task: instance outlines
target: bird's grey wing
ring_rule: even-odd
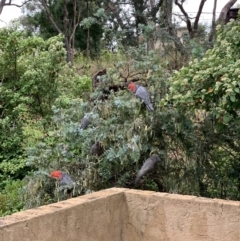
[[[135,180],[135,185],[139,180],[142,176],[143,176],[148,172],[154,168],[155,162],[155,161],[150,158],[148,158],[144,163],[140,170],[139,171]]]
[[[70,176],[66,173],[63,173],[63,176],[61,180],[60,181],[60,185],[68,185],[69,186],[74,184],[74,182]]]
[[[81,124],[80,128],[82,129],[86,129],[90,123],[90,121],[88,117],[84,116],[81,121]]]
[[[104,151],[103,147],[102,146],[98,141],[97,143],[93,144],[90,149],[90,154],[93,155],[100,156]]]
[[[137,97],[144,101],[144,103],[148,105],[150,102],[151,104],[150,97],[149,93],[145,87],[141,86],[139,86],[135,94]]]

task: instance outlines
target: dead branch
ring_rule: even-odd
[[[15,6],[21,8],[22,7],[27,3],[31,1],[32,0],[27,0],[22,3],[21,5],[13,3],[12,4],[12,0],[8,0],[10,1],[6,3],[6,0],[1,0],[0,5],[0,13],[1,15],[4,6]]]

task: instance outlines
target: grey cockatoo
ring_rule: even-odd
[[[154,169],[156,163],[160,161],[160,157],[156,155],[153,155],[149,157],[143,164],[136,177],[134,182],[135,184],[136,185],[142,176],[143,176],[148,172]]]
[[[72,179],[67,173],[60,171],[56,170],[58,171],[52,171],[50,175],[50,178],[55,179],[59,181],[59,187],[63,187],[66,186],[65,190],[66,188],[69,194],[70,193],[71,193],[75,185],[75,183]]]
[[[81,124],[80,128],[84,130],[85,129],[86,129],[91,122],[88,116],[84,116],[81,121]]]
[[[128,84],[128,88],[131,92],[135,94],[135,96],[142,100],[145,104],[149,111],[153,111],[154,110],[150,99],[150,96],[147,89],[143,86],[135,84],[135,83],[132,82]]]
[[[91,146],[90,153],[92,155],[100,156],[104,151],[103,146],[102,147],[101,143],[97,142]]]

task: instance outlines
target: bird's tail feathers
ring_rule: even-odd
[[[134,185],[136,186],[137,185],[139,180],[140,180],[140,176],[137,176],[134,181]]]
[[[154,111],[154,109],[151,103],[147,105],[146,105],[149,111]]]

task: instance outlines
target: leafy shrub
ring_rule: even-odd
[[[108,69],[108,75],[103,78],[101,83],[97,89],[90,95],[87,101],[77,99],[70,101],[68,106],[61,108],[57,106],[53,107],[54,114],[53,119],[55,129],[48,133],[48,137],[44,141],[29,149],[29,154],[28,163],[31,167],[36,168],[41,172],[50,173],[51,170],[58,169],[68,172],[76,182],[78,186],[75,194],[78,195],[113,186],[133,186],[133,181],[144,160],[148,158],[151,153],[159,153],[164,150],[164,145],[158,142],[156,135],[156,121],[159,105],[160,95],[164,95],[164,84],[165,76],[159,63],[156,57],[153,53],[146,54],[144,47],[139,54],[136,49],[131,49],[128,56],[127,61],[118,62],[115,69]],[[123,88],[125,84],[124,79],[119,78],[119,73],[125,74],[126,68],[132,74],[142,80],[142,84],[147,84],[152,97],[156,112],[152,113],[147,110],[145,105],[125,88]],[[100,142],[104,149],[104,153],[98,157],[91,155],[90,150],[91,146],[96,142]],[[80,124],[82,117],[87,114],[91,120],[91,124],[86,130],[80,129]],[[116,85],[123,87],[116,92],[110,91],[109,87]],[[32,207],[33,205],[28,198],[26,202],[27,207]],[[31,196],[38,196],[39,190],[37,185],[35,189],[36,194]],[[153,190],[157,190],[156,184],[151,184]],[[37,177],[33,177],[33,183],[37,183]],[[34,193],[34,190],[26,190],[26,192]],[[44,203],[40,197],[38,203]]]
[[[9,181],[6,181],[5,187],[0,193],[0,216],[10,215],[11,214],[15,212],[17,212],[23,209],[23,203],[21,197],[21,189],[23,186],[23,182],[19,180],[11,181],[7,180]]]
[[[62,39],[62,36],[55,36],[45,41],[41,38],[36,36],[32,37],[28,37],[26,33],[17,29],[15,26],[11,28],[4,28],[0,30],[1,34],[0,43],[0,74],[2,77],[2,83],[0,87],[0,113],[1,117],[0,122],[0,137],[1,145],[0,166],[1,182],[9,176],[15,179],[17,178],[22,179],[31,168],[26,166],[26,149],[32,143],[44,137],[51,126],[52,105],[58,101],[63,102],[64,96],[71,96],[71,98],[82,98],[84,92],[90,90],[90,80],[87,76],[80,77],[75,70],[66,63],[66,53]]]
[[[240,88],[239,76],[240,52],[240,26],[238,21],[230,21],[226,26],[222,27],[218,26],[218,36],[214,48],[208,51],[201,60],[194,60],[175,74],[169,81],[169,92],[162,104],[174,106],[178,112],[188,117],[193,127],[193,132],[191,132],[191,136],[198,146],[192,145],[191,149],[195,152],[194,157],[196,164],[197,177],[199,182],[200,191],[200,195],[215,197],[235,199],[239,199],[240,182],[239,175],[239,159],[238,154],[240,150],[239,140],[240,134],[239,126],[240,120],[239,110],[240,102],[239,96]],[[187,148],[188,152],[191,150]]]

